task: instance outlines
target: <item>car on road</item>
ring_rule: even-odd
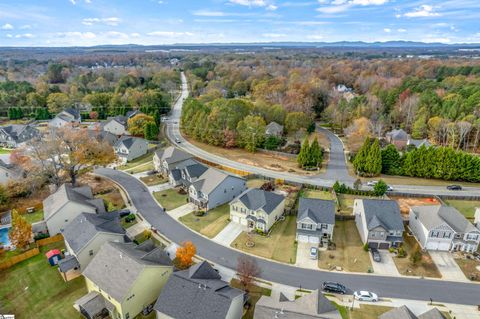
[[[179,138],[175,138],[175,142],[178,144],[182,142],[181,141]]]
[[[449,190],[462,190],[462,186],[460,185],[448,185],[447,188]]]
[[[318,249],[315,247],[311,247],[310,250],[310,259],[317,260],[318,258]]]
[[[379,252],[376,248],[371,248],[370,250],[372,257],[375,262],[381,262],[381,256]]]
[[[367,181],[367,186],[372,186],[372,187],[376,185],[378,182],[379,181],[369,181],[368,183]]]
[[[324,282],[322,287],[323,289],[323,291],[333,293],[346,294],[347,290],[345,286],[337,282]]]
[[[387,191],[393,191],[394,190],[393,187],[387,185]]]
[[[376,293],[365,291],[355,291],[353,295],[354,295],[354,298],[360,301],[367,301],[376,302],[378,301],[378,297]]]

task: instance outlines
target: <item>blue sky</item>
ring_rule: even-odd
[[[85,46],[103,44],[161,44],[184,43],[296,41],[368,41],[405,40],[448,43],[473,42],[480,43],[480,0],[440,0],[434,1],[416,0],[248,0],[0,0],[0,46]]]

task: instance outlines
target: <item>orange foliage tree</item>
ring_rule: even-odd
[[[181,246],[177,248],[176,253],[176,257],[178,261],[179,265],[179,268],[184,269],[189,267],[193,262],[193,258],[196,253],[196,248],[194,244],[190,241],[185,241],[187,242],[183,242]]]
[[[9,238],[11,243],[18,248],[23,249],[28,246],[31,240],[32,236],[32,228],[31,224],[26,221],[16,210],[12,210],[11,216],[12,220],[11,227],[9,231]]]

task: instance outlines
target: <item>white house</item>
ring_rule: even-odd
[[[123,135],[128,135],[127,126],[127,117],[123,116],[116,116],[111,118],[110,118],[102,124],[102,130],[113,134],[118,136]]]
[[[148,142],[144,139],[135,137],[125,136],[117,141],[114,146],[114,151],[118,158],[122,163],[126,163],[139,157],[146,154],[148,150]]]
[[[169,176],[172,170],[176,169],[180,170],[189,165],[197,164],[192,155],[172,146],[159,150],[154,153],[153,160],[155,170],[165,176]]]
[[[296,237],[299,242],[302,242],[318,244],[321,242],[327,244],[332,239],[335,222],[335,204],[333,200],[325,200],[310,198],[305,198],[301,197],[299,201],[299,205],[297,217],[297,228]]]
[[[80,112],[77,110],[72,108],[68,108],[59,113],[51,120],[50,121],[48,125],[53,128],[60,128],[69,125],[77,125],[81,123],[81,119]]]
[[[409,226],[422,248],[428,250],[451,251],[458,251],[473,252],[477,251],[480,240],[480,230],[472,224],[459,212],[453,207],[441,205],[430,205],[428,206],[415,206],[410,208],[409,222]]]
[[[282,195],[255,188],[256,189],[248,189],[231,202],[230,203],[230,219],[234,222],[248,227],[248,229],[257,229],[267,233],[275,222],[283,215],[285,206],[285,197]]]

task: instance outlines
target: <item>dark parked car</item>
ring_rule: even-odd
[[[323,285],[323,291],[327,292],[343,294],[346,294],[347,291],[345,286],[339,283],[335,282],[324,282]]]
[[[379,252],[376,248],[371,248],[371,252],[373,260],[376,262],[381,262],[381,256]]]
[[[447,188],[449,190],[462,190],[462,186],[458,185],[448,185]]]

